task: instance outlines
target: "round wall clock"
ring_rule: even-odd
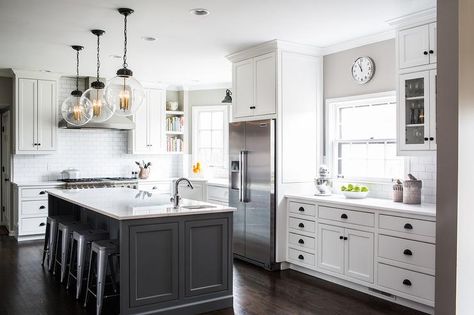
[[[355,81],[360,84],[364,84],[368,82],[373,78],[375,71],[375,64],[373,60],[369,57],[367,56],[363,56],[365,57],[360,57],[355,60],[352,66],[352,76]]]

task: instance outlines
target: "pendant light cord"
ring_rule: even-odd
[[[97,35],[97,81],[101,80],[100,79],[99,77],[100,75],[100,35]]]
[[[124,18],[124,48],[123,63],[123,67],[126,68],[128,67],[127,60],[127,15],[125,15]]]
[[[77,50],[76,55],[76,90],[79,90],[79,50]]]

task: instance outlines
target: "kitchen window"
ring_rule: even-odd
[[[387,182],[395,178],[403,178],[405,170],[405,158],[397,156],[396,144],[397,124],[396,113],[396,99],[395,92],[389,92],[353,97],[327,100],[326,105],[327,124],[326,135],[327,140],[326,145],[327,161],[331,168],[334,177],[343,178],[347,180],[367,182]]]
[[[193,158],[193,163],[198,161],[205,167],[213,168],[214,174],[212,175],[219,177],[228,175],[226,171],[227,167],[228,153],[228,106],[223,105],[209,106],[193,106],[192,111],[192,122],[193,142],[192,146]]]

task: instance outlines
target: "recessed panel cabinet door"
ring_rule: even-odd
[[[138,109],[134,115],[135,128],[133,131],[133,138],[134,136],[133,143],[133,149],[134,153],[149,153],[148,138],[148,112],[149,94],[146,90],[145,98],[142,105]]]
[[[319,240],[318,267],[323,269],[337,273],[342,274],[344,273],[344,228],[337,227],[323,224],[319,224],[318,230]]]
[[[430,63],[429,44],[429,25],[424,25],[404,30],[400,31],[398,35],[399,51],[399,68],[405,68],[423,65],[426,65]]]
[[[263,115],[274,114],[276,111],[276,62],[275,53],[270,53],[265,55],[259,56],[254,58],[255,80],[255,105],[254,115]]]
[[[161,127],[163,118],[162,116],[162,112],[164,108],[163,102],[164,93],[162,90],[154,89],[150,89],[148,92],[148,99],[147,103],[148,107],[148,139],[149,150],[153,153],[159,153],[161,148]]]
[[[39,151],[52,151],[56,150],[57,121],[56,107],[57,109],[56,96],[56,81],[38,80],[38,93],[37,100],[38,104],[37,113],[37,141],[38,145],[37,146]]]
[[[37,97],[38,81],[30,79],[18,79],[18,101],[17,112],[18,118],[17,147],[18,151],[30,151],[37,150],[36,142],[37,136],[37,122],[35,119],[37,107]]]
[[[437,63],[437,23],[432,23],[430,24],[429,25],[429,38],[430,56],[430,63]]]
[[[357,279],[373,283],[374,263],[374,237],[372,233],[349,229],[346,229],[345,237],[347,238],[345,241],[345,275]]]
[[[255,106],[254,99],[254,68],[253,59],[249,59],[233,64],[233,87],[234,91],[233,98],[233,117],[237,118],[244,117],[252,116],[254,111],[253,107]]]

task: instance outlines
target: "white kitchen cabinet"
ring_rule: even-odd
[[[158,154],[164,152],[164,147],[162,143],[164,129],[163,125],[165,119],[164,115],[166,94],[164,90],[151,88],[145,90],[145,98],[142,105],[132,118],[135,123],[135,128],[129,132],[129,153],[136,154]]]
[[[195,181],[191,180],[191,182],[194,188],[193,189],[189,188],[185,182],[181,182],[179,185],[179,194],[183,199],[187,199],[206,202],[207,200],[207,183],[204,181]],[[174,180],[173,182],[173,190],[174,188]]]
[[[405,153],[436,150],[436,70],[427,70],[418,72],[403,74],[400,75],[399,92],[399,104],[398,108],[399,122],[399,129],[398,146],[400,156]]]
[[[267,115],[272,115],[276,113],[276,54],[272,52],[263,55],[237,62],[233,64],[233,119],[249,117],[259,117]]]
[[[319,224],[318,232],[319,238],[319,245],[318,264],[319,268],[323,269],[340,274],[344,274],[344,228],[328,225],[323,224]]]
[[[213,185],[209,183],[208,184],[207,195],[207,199],[209,203],[213,203],[222,205],[227,206],[229,205],[229,188],[224,186],[218,185]]]
[[[399,67],[400,69],[431,64],[437,62],[436,39],[436,23],[431,23],[399,31],[398,36]]]
[[[345,229],[345,243],[344,274],[348,277],[368,282],[373,282],[374,270],[374,237],[373,233],[350,229]]]
[[[15,120],[14,136],[13,140],[15,144],[14,148],[15,154],[45,154],[54,152],[57,147],[57,80],[53,77],[47,77],[43,80],[40,75],[20,72],[21,73],[15,73],[15,102],[14,106]]]

